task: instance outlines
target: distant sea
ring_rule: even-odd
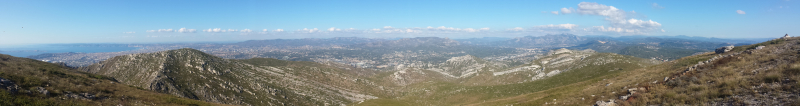
[[[47,45],[27,45],[23,46],[5,47],[0,47],[0,54],[5,54],[17,57],[24,57],[48,53],[66,53],[68,52],[83,53],[110,52],[116,52],[132,50],[139,49],[136,47],[122,47],[116,46],[118,47],[95,46],[79,46],[67,44],[63,45],[49,44]]]

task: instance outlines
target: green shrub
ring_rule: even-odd
[[[781,76],[779,75],[772,74],[770,75],[766,75],[763,79],[765,83],[767,83],[780,82]]]

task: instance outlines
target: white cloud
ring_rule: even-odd
[[[606,16],[608,21],[609,20],[623,20],[627,16],[626,15],[625,11],[620,10],[613,6],[607,6],[602,4],[587,2],[582,2],[578,4],[578,13],[591,15],[595,15]]]
[[[253,31],[249,29],[248,29],[244,29],[239,31],[242,33],[249,33]]]
[[[583,29],[586,31],[591,31],[589,32],[594,31],[607,32],[611,32],[626,33],[636,33],[636,31],[635,30],[619,28],[617,27],[613,27],[597,26],[592,26],[594,27],[587,29]]]
[[[590,2],[582,2],[578,4],[577,13],[588,15],[592,15],[605,16],[605,20],[610,23],[610,27],[601,26],[597,26],[593,27],[591,31],[616,32],[624,34],[646,34],[647,32],[651,32],[656,31],[661,28],[661,24],[657,22],[650,20],[646,21],[638,19],[630,18],[628,17],[628,13],[623,10],[617,8],[613,6],[609,6],[601,4]],[[630,11],[635,12],[636,11]]]
[[[212,28],[204,30],[202,31],[205,32],[211,32],[215,33],[222,32],[226,32],[226,30],[222,30],[221,28],[215,28],[211,29]]]
[[[267,29],[263,29],[262,32],[267,32],[269,30]]]
[[[654,3],[653,2],[652,7],[658,9],[662,9],[665,7],[658,5],[660,4]]]
[[[524,28],[520,27],[516,27],[514,28],[508,30],[510,31],[524,31]]]
[[[428,30],[433,31],[461,31],[461,29],[459,28],[448,27],[442,26],[434,28],[429,26],[430,27],[427,27]]]
[[[297,33],[314,33],[319,32],[319,29],[317,28],[310,29],[306,28],[303,29],[295,31]]]
[[[387,29],[392,29],[394,27],[389,26],[385,26],[382,28]]]
[[[285,30],[281,29],[277,29],[273,32],[283,32]]]
[[[572,11],[575,9],[569,8],[561,8],[561,12],[564,14],[568,14],[573,12]]]
[[[182,28],[180,29],[176,32],[185,33],[195,33],[196,31],[196,29],[190,29]]]
[[[132,34],[137,32],[130,31],[132,32],[121,32],[127,34]]]
[[[343,30],[333,27],[330,28],[326,30],[330,31],[329,32],[337,31],[341,31]],[[352,28],[351,27],[351,29],[352,29]]]
[[[737,13],[740,14],[746,14],[745,11],[740,10],[736,10]]]
[[[158,32],[174,32],[174,30],[172,29],[159,29]]]
[[[174,32],[174,30],[172,29],[159,29],[157,30],[146,30],[146,32],[160,32],[158,33],[165,32]]]
[[[561,24],[555,25],[551,24],[549,25],[543,25],[534,27],[534,28],[547,29],[573,29],[579,26],[575,24]]]
[[[228,29],[227,32],[234,32],[238,30],[232,29]]]
[[[559,14],[558,11],[551,11],[552,14],[554,14],[558,15]]]

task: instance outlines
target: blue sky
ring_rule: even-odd
[[[549,34],[571,33],[578,35],[606,35],[617,36],[640,35],[682,35],[727,38],[752,38],[779,37],[786,33],[793,35],[800,34],[800,11],[800,1],[790,0],[753,0],[743,1],[735,0],[713,1],[654,0],[620,1],[548,1],[528,0],[512,1],[430,0],[420,1],[409,0],[339,1],[187,1],[178,0],[158,1],[138,1],[108,0],[86,1],[45,0],[39,1],[27,0],[23,1],[0,1],[0,45],[59,43],[146,43],[239,41],[257,39],[273,39],[351,37],[387,38],[432,36],[453,38],[538,36]]]

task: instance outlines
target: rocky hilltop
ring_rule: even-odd
[[[364,100],[378,98],[368,92],[380,92],[380,88],[369,81],[354,75],[346,74],[338,68],[307,62],[289,62],[280,60],[257,58],[245,60],[236,60],[224,59],[210,55],[194,49],[179,49],[154,53],[134,54],[115,57],[91,66],[82,68],[86,72],[108,76],[117,79],[122,83],[154,91],[188,98],[218,103],[238,105],[252,105],[256,106],[269,105],[341,105]]]
[[[182,105],[205,106],[215,106],[224,104],[209,103],[146,90],[130,86],[119,82],[113,78],[101,75],[85,73],[74,69],[56,64],[49,63],[31,59],[15,57],[3,54],[0,54],[0,105],[5,106],[58,106],[81,105],[100,105],[104,106],[135,105]]]

